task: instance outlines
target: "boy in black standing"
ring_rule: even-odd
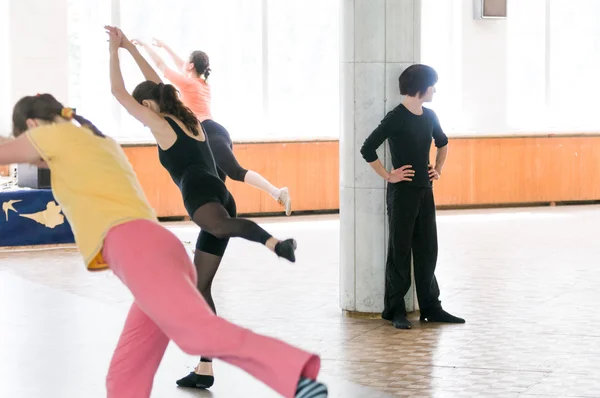
[[[395,327],[401,329],[411,329],[411,322],[407,319],[404,298],[411,285],[411,251],[413,255],[416,289],[421,314],[420,321],[454,323],[465,323],[464,319],[453,316],[442,309],[439,297],[440,291],[434,274],[436,266],[438,250],[435,205],[431,182],[440,178],[448,150],[448,139],[442,130],[438,118],[432,110],[422,107],[423,103],[432,101],[438,77],[435,69],[418,63],[407,68],[399,78],[400,93],[405,96],[401,104],[387,114],[380,124],[365,141],[361,151],[363,157],[379,175],[388,182],[387,197],[387,207],[389,222],[389,241],[386,268],[385,303],[382,317],[392,322]],[[394,169],[389,173],[378,158],[376,151],[387,138],[389,144]],[[436,161],[434,167],[428,162],[432,140],[437,148]]]

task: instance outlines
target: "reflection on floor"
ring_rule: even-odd
[[[261,246],[234,239],[216,280],[216,301],[220,314],[245,326],[321,353],[323,360],[323,377],[330,385],[333,397],[370,397],[401,396],[428,397],[600,397],[600,318],[595,316],[600,293],[600,274],[597,267],[600,251],[595,232],[600,222],[600,206],[483,211],[439,212],[440,257],[438,271],[444,307],[468,320],[466,325],[440,326],[420,325],[416,319],[413,331],[396,331],[385,322],[343,318],[338,307],[338,222],[336,216],[259,220],[274,236],[295,236],[299,242],[298,262],[294,265],[279,261]],[[131,297],[111,273],[86,273],[72,248],[29,252],[0,251],[0,397],[37,398],[103,397],[105,372]],[[190,392],[174,387],[174,380],[190,371],[196,360],[171,345],[157,376],[153,397],[276,397],[268,389],[236,369],[221,363],[216,363],[217,381],[212,393]],[[197,230],[192,224],[178,223],[168,225],[185,241],[194,242]]]

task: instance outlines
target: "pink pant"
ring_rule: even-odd
[[[244,370],[286,397],[293,397],[300,376],[316,379],[320,366],[320,359],[316,356],[293,347],[279,340],[256,334],[214,315],[196,288],[196,276],[195,269],[182,243],[170,232],[156,223],[144,220],[137,220],[112,228],[106,237],[103,255],[112,270],[131,291],[135,300],[131,308],[117,347],[112,359],[107,379],[108,398],[149,398],[155,374],[170,339],[188,354],[221,359]]]

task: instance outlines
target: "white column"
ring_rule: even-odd
[[[388,112],[401,102],[398,86],[398,77],[403,70],[420,59],[420,0],[341,0],[341,50],[340,61],[341,83],[340,186],[340,234],[340,305],[343,310],[362,313],[379,313],[383,310],[385,264],[387,249],[387,218],[385,204],[385,183],[362,158],[360,151],[363,142]],[[390,168],[392,163],[383,145],[378,152],[381,160]],[[414,292],[412,288],[407,297],[407,310],[415,310]]]
[[[52,94],[61,102],[66,102],[68,98],[68,75],[69,71],[68,54],[68,13],[67,0],[9,0],[9,32],[10,94],[11,106],[19,99],[24,96],[47,92]]]

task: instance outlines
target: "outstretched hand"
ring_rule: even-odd
[[[161,40],[154,38],[153,39],[153,45],[156,47],[161,48],[165,47],[165,43]]]
[[[109,37],[109,50],[112,52],[116,52],[121,46],[121,36],[119,36],[119,33],[117,28],[109,26],[105,26],[104,28]]]
[[[117,45],[118,40],[118,48],[124,48],[128,50],[132,48],[133,44],[126,36],[122,31],[122,30],[116,27],[107,25],[104,27],[109,36],[109,41],[114,40],[115,44],[111,43],[111,50],[113,45]]]

